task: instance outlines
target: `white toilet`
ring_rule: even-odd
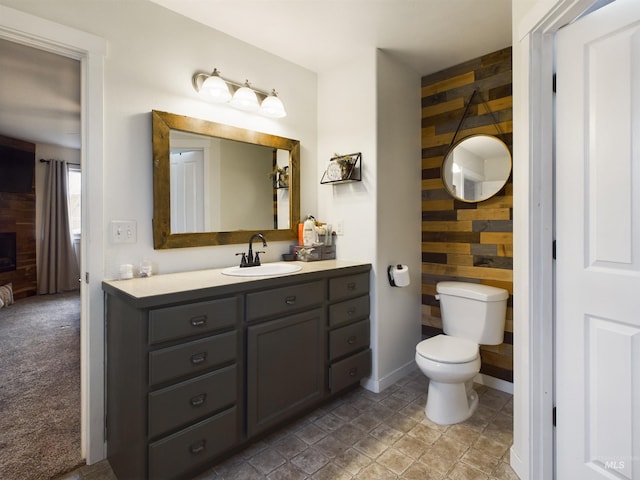
[[[481,363],[479,352],[479,344],[498,345],[503,342],[504,329],[508,292],[503,289],[485,285],[461,282],[445,281],[437,284],[436,289],[438,294],[435,298],[440,300],[441,313],[444,335],[438,335],[420,342],[416,347],[416,362],[421,371],[430,379],[425,414],[433,422],[445,425],[459,423],[469,418],[474,412],[478,404],[478,396],[472,387],[474,378],[479,372]]]

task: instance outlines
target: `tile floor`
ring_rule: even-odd
[[[389,479],[420,480],[514,480],[518,478],[509,465],[509,451],[512,441],[512,396],[485,386],[475,385],[479,395],[479,408],[471,418],[463,423],[450,426],[440,426],[429,421],[424,414],[427,386],[425,377],[417,370],[379,394],[359,388],[314,411],[300,420],[253,444],[239,453],[198,476],[193,480],[348,480],[384,480]],[[56,480],[116,480],[107,462],[83,467]]]

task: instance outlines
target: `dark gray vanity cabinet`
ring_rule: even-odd
[[[351,385],[356,381],[369,375],[371,371],[370,329],[369,320],[370,309],[369,286],[369,272],[336,277],[329,280],[328,349],[328,356],[329,366],[328,371],[329,381],[328,388],[331,393],[336,393]]]
[[[162,479],[185,478],[215,463],[228,451],[238,448],[290,419],[315,407],[328,398],[370,374],[372,353],[369,347],[369,265],[357,264],[347,267],[323,269],[286,276],[230,282],[175,292],[165,289],[163,293],[136,297],[135,281],[162,281],[156,277],[127,282],[105,282],[107,345],[107,436],[108,458],[118,479]],[[147,291],[151,283],[139,284]]]
[[[242,418],[241,384],[242,380],[241,341],[242,298],[236,295],[164,307],[136,308],[117,295],[106,294],[107,333],[107,440],[109,461],[119,478],[176,478],[183,472],[197,469],[238,442],[241,438]]]

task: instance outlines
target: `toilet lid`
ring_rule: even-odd
[[[472,361],[478,357],[479,351],[478,344],[469,340],[445,335],[441,334],[425,340],[419,343],[416,348],[417,353],[423,357],[435,361],[445,363],[464,363]]]

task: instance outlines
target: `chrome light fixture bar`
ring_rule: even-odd
[[[220,72],[215,67],[212,73],[199,72],[193,75],[192,82],[195,90],[207,98],[207,99],[216,103],[228,103],[232,106],[241,110],[255,112],[268,117],[275,118],[281,118],[287,116],[283,103],[278,97],[275,89],[269,93],[253,88],[247,80],[242,84],[226,79],[220,76]]]

